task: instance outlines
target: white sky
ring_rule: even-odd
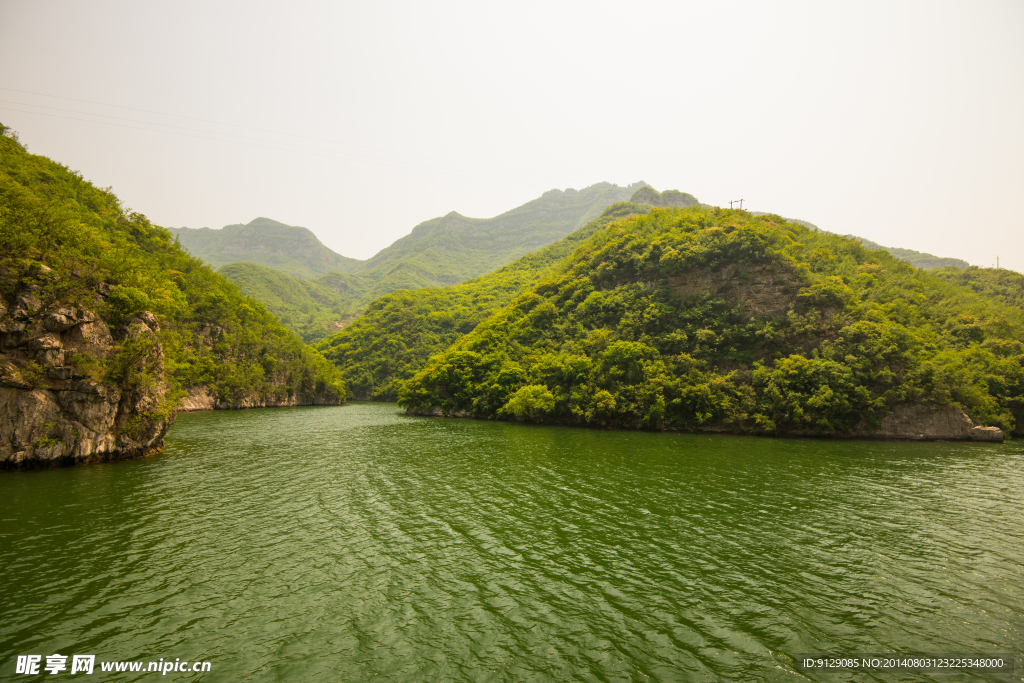
[[[262,216],[312,229],[331,249],[365,259],[427,219],[452,211],[487,218],[526,202],[548,189],[645,180],[659,189],[679,189],[718,206],[743,197],[745,207],[808,220],[828,230],[942,255],[1024,271],[1024,207],[1017,205],[1024,183],[1024,1],[753,2],[411,2],[75,2],[0,0],[0,120],[17,130],[30,151],[52,157],[119,195],[126,204],[164,226],[217,227]]]

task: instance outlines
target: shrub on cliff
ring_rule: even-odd
[[[143,216],[125,208],[111,191],[94,187],[79,174],[45,157],[28,154],[8,128],[0,126],[0,296],[5,312],[13,307],[17,296],[29,296],[33,315],[41,315],[70,303],[98,314],[115,332],[109,362],[82,355],[68,360],[73,371],[84,376],[124,383],[139,370],[131,364],[138,347],[151,342],[131,338],[126,327],[134,317],[147,310],[158,319],[156,337],[166,358],[158,379],[172,387],[210,386],[226,400],[270,394],[317,393],[328,401],[343,399],[347,390],[336,368],[276,321],[260,304],[243,296],[233,284],[181,249],[172,235]]]

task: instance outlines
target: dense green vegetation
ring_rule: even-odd
[[[933,271],[934,275],[946,281],[967,287],[978,293],[998,300],[1015,307],[1024,309],[1024,275],[1013,270],[980,268],[976,266],[971,266],[966,268],[946,267]]]
[[[356,397],[395,400],[402,382],[412,377],[430,357],[443,351],[474,328],[481,321],[532,285],[551,275],[564,259],[583,241],[615,220],[649,211],[649,206],[620,201],[605,209],[601,216],[568,236],[532,254],[523,257],[491,274],[451,287],[399,291],[374,301],[362,316],[342,331],[321,342],[317,347],[341,369],[351,390]]]
[[[868,249],[885,251],[900,259],[909,262],[915,267],[923,269],[932,269],[949,267],[960,268],[969,268],[970,264],[960,259],[944,257],[940,257],[930,254],[908,249],[886,247],[866,239],[853,236],[846,236],[859,240]]]
[[[207,228],[171,228],[170,232],[176,236],[187,251],[216,268],[235,262],[247,262],[269,267],[296,278],[311,279],[334,271],[352,271],[358,269],[364,262],[337,254],[322,244],[311,231],[303,227],[291,226],[266,218],[257,218],[247,224],[234,224],[215,230]]]
[[[400,387],[400,403],[415,409],[465,413],[483,417],[636,428],[717,429],[753,433],[848,433],[863,424],[876,424],[891,407],[905,402],[960,406],[975,422],[1011,430],[1024,414],[1024,311],[842,237],[815,231],[772,215],[756,216],[740,211],[692,207],[663,209],[617,221],[589,237],[555,273],[482,322]]]
[[[699,205],[699,201],[692,195],[675,190],[666,190],[662,192],[658,192],[649,186],[642,186],[631,196],[630,201],[635,203],[646,204],[654,208],[677,207],[683,207]]]
[[[487,273],[584,225],[611,203],[627,198],[641,182],[625,188],[603,182],[581,190],[553,190],[524,205],[491,219],[467,218],[455,213],[425,222],[368,261],[355,261],[330,252],[308,230],[259,219],[245,226],[229,226],[220,231],[182,229],[174,231],[191,252],[217,265],[228,263],[219,270],[245,293],[266,305],[281,321],[310,344],[331,334],[378,298],[395,291],[447,286]],[[676,192],[662,196],[648,188],[654,200],[682,205],[697,202],[692,196]],[[278,271],[242,265],[242,260],[265,265]],[[334,267],[332,259],[344,259],[347,263]],[[319,275],[327,269],[342,271]]]
[[[407,235],[367,260],[356,272],[372,279],[374,283],[369,292],[371,299],[401,289],[455,284],[490,272],[523,255],[547,245],[593,220],[610,204],[628,199],[638,187],[644,186],[642,182],[626,187],[601,182],[582,190],[550,190],[538,198],[493,218],[485,219],[469,218],[454,212],[419,224]]]
[[[552,274],[580,243],[615,220],[650,211],[652,206],[691,206],[699,203],[692,195],[672,190],[660,192],[638,182],[628,202],[618,202],[605,208],[599,216],[560,240],[486,275],[453,287],[439,288],[411,288],[376,300],[351,326],[321,342],[317,347],[341,369],[354,395],[363,399],[396,400],[401,384],[420,370],[431,356],[441,352],[474,328],[481,321],[531,286]],[[559,197],[556,190],[544,197]],[[594,188],[617,189],[603,184]]]
[[[337,370],[274,319],[268,311],[198,259],[186,254],[167,230],[152,224],[141,214],[126,211],[112,193],[97,188],[69,169],[44,157],[28,154],[8,128],[0,138],[0,295],[6,312],[17,292],[37,291],[44,311],[72,303],[98,313],[114,332],[114,348],[106,358],[74,358],[82,374],[114,384],[166,381],[172,389],[162,410],[173,410],[172,399],[191,387],[208,386],[214,395],[230,401],[258,395],[318,394],[342,398],[346,390]],[[124,336],[123,322],[143,311],[153,312],[160,322],[159,339],[167,359],[163,370],[138,367],[139,341]],[[23,376],[31,376],[31,368],[25,366]],[[158,371],[163,376],[145,376]]]
[[[347,322],[356,317],[356,311],[352,302],[353,294],[358,294],[358,290],[351,285],[352,278],[334,272],[314,280],[305,280],[293,277],[269,268],[251,263],[238,262],[224,266],[217,271],[236,285],[242,292],[263,304],[283,324],[300,335],[306,343],[313,343],[341,329]]]

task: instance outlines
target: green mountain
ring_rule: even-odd
[[[931,269],[948,267],[963,268],[969,268],[970,264],[964,260],[953,258],[935,256],[931,254],[905,249],[886,247],[866,239],[848,235],[849,238],[857,239],[868,249],[885,251],[900,259],[910,263],[916,268]]]
[[[564,236],[597,216],[609,204],[627,199],[643,182],[626,187],[602,182],[581,190],[552,190],[526,204],[493,218],[481,219],[464,217],[455,212],[419,224],[408,234],[366,261],[344,257],[327,248],[306,228],[290,226],[265,218],[258,218],[247,224],[228,225],[219,230],[182,228],[171,229],[186,250],[217,268],[231,263],[248,262],[267,267],[297,278],[313,279],[332,272],[358,274],[367,285],[366,294],[370,299],[400,289],[453,284],[481,275]]]
[[[299,279],[270,268],[250,263],[240,262],[225,265],[218,271],[248,296],[260,302],[283,324],[298,334],[308,343],[321,339],[344,328],[346,324],[357,316],[356,302],[365,297],[365,287],[359,277],[330,273],[314,280]]]
[[[340,368],[352,392],[359,399],[395,400],[402,384],[420,370],[431,356],[443,351],[473,329],[483,320],[528,288],[554,273],[558,266],[583,241],[612,222],[628,216],[650,212],[650,205],[619,202],[606,208],[599,217],[569,235],[490,274],[450,287],[398,291],[375,300],[362,315],[342,331],[320,342],[317,348]]]
[[[217,230],[206,228],[169,228],[188,252],[216,268],[235,262],[248,262],[274,269],[297,278],[310,279],[335,271],[351,271],[359,268],[364,262],[337,254],[322,244],[312,232],[303,227],[291,226],[266,218],[257,218],[247,224],[233,224]]]
[[[265,304],[281,320],[310,344],[337,331],[375,299],[398,290],[452,285],[491,271],[527,253],[557,240],[593,219],[609,204],[629,198],[643,182],[625,187],[602,182],[581,190],[551,190],[535,200],[491,219],[473,219],[453,213],[421,223],[410,233],[366,261],[355,261],[330,252],[307,229],[287,226],[261,218],[245,226],[229,226],[221,230],[197,230],[181,229],[174,231],[188,251],[214,264],[247,295]],[[696,202],[691,196],[678,193],[665,200],[684,204]],[[333,259],[346,259],[344,267],[339,266],[325,275],[319,274]],[[319,262],[303,255],[314,254]]]
[[[629,202],[618,202],[606,208],[599,217],[564,238],[495,271],[457,286],[401,291],[374,301],[363,314],[344,330],[320,342],[317,347],[340,368],[354,396],[361,399],[396,400],[402,383],[412,377],[432,355],[439,353],[470,331],[481,321],[530,286],[544,279],[584,240],[614,221],[632,215],[645,214],[655,207],[700,205],[692,195],[672,190],[659,192],[643,184],[631,196]]]
[[[628,199],[643,182],[624,187],[603,182],[580,190],[550,190],[538,198],[496,217],[487,219],[468,218],[454,212],[419,224],[411,232],[365,262],[357,272],[373,281],[368,294],[373,298],[401,289],[451,285],[489,272],[561,238],[597,217],[610,204]]]
[[[692,195],[675,190],[666,190],[660,193],[653,188],[645,185],[641,187],[631,196],[630,201],[634,203],[645,204],[655,208],[696,206],[700,204],[698,200]]]
[[[280,323],[259,303],[242,295],[236,286],[181,249],[169,231],[152,224],[142,214],[125,212],[116,196],[83,180],[82,176],[47,158],[28,154],[8,128],[0,127],[0,436],[0,469],[135,457],[158,450],[179,406],[220,408],[343,402],[346,390],[337,370]]]
[[[886,247],[864,238],[853,235],[845,235],[846,238],[858,240],[868,249],[888,252],[894,256],[909,263],[917,268],[930,269],[949,267],[967,268],[971,265],[963,260],[952,258],[938,257],[931,254],[905,249]],[[806,221],[786,217],[787,221],[801,225],[815,231],[820,231],[819,227]],[[763,212],[754,212],[750,215],[759,216],[770,215]]]
[[[948,266],[931,271],[934,275],[946,281],[969,288],[973,291],[988,297],[993,298],[1012,306],[1024,309],[1024,274],[1015,271],[1003,269],[980,268],[976,266],[969,266],[964,268]]]
[[[756,217],[742,211],[691,207],[662,209],[616,221],[585,239],[553,275],[534,285],[477,325],[400,387],[400,403],[415,412],[599,426],[765,434],[886,435],[952,434],[961,438],[995,438],[999,431],[973,427],[963,413],[977,423],[1013,430],[1024,418],[1024,311],[999,299],[912,266],[850,239],[815,231],[772,215]]]

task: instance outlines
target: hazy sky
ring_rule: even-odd
[[[549,189],[644,180],[658,189],[679,189],[717,206],[743,197],[745,207],[808,220],[825,229],[969,261],[1024,270],[1024,207],[1018,205],[1024,183],[1024,1],[837,2],[475,2],[65,2],[0,0],[0,121],[16,129],[30,151],[52,157],[119,195],[126,205],[164,226],[217,227],[262,216],[309,228],[338,253],[364,259],[430,218],[453,211],[486,218],[520,205]]]

